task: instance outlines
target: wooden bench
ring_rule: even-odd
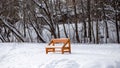
[[[46,45],[46,54],[48,54],[48,52],[62,52],[60,53],[64,54],[64,52],[68,52],[71,53],[71,49],[70,40],[69,38],[59,38],[57,39],[52,39],[48,45],[47,47]],[[63,43],[63,45],[61,46],[55,46],[57,45],[54,45],[59,43]]]

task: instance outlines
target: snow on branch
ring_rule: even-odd
[[[0,39],[3,41],[5,41],[5,40],[1,34],[0,35]]]
[[[48,19],[44,16],[41,14],[37,14],[37,17],[43,18],[47,23],[49,26],[50,24],[50,23]]]
[[[32,22],[31,24],[37,34],[41,41],[45,43],[45,41],[42,36],[39,32],[39,31]],[[35,22],[34,21],[34,23],[35,23]]]
[[[45,5],[44,4],[40,4],[38,0],[32,0],[41,8],[45,8]]]
[[[16,36],[20,38],[19,39],[22,41],[25,41],[24,37],[13,25],[9,22],[7,20],[4,16],[0,16],[0,18],[3,22],[3,24],[7,26],[12,32],[13,30],[13,34],[14,32]]]

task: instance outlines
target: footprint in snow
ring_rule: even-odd
[[[59,59],[61,60],[55,59],[57,60],[53,60],[44,65],[42,68],[79,68],[79,65],[76,61],[67,59]]]

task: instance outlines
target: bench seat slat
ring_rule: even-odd
[[[46,46],[46,48],[62,48],[62,46]]]

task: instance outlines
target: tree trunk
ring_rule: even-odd
[[[99,34],[98,36],[99,29],[98,24],[98,20],[97,18],[96,25],[96,43],[99,44]]]
[[[105,24],[105,41],[107,44],[107,39],[109,38],[108,25],[106,20],[106,16],[105,9],[104,2],[102,3],[103,15],[103,20]]]
[[[115,12],[115,19],[116,31],[117,43],[120,43],[119,36],[119,30],[118,19],[117,20],[118,16],[117,10],[118,8],[117,4],[118,0],[116,1],[115,2],[115,8],[114,6]]]
[[[85,16],[84,8],[83,1],[81,0],[82,13],[82,19],[84,28],[83,32],[84,31],[83,35],[84,33],[84,43],[86,43],[87,33],[86,27]]]
[[[95,39],[94,28],[94,24],[92,20],[92,26],[91,24],[92,29],[91,27],[91,32],[93,39],[93,43],[95,43]]]
[[[89,6],[91,6],[90,2],[91,4],[91,0],[87,0],[87,9],[88,21],[88,32],[89,42],[93,41],[92,40],[91,33],[91,17],[90,15],[91,11],[90,13],[91,7]]]
[[[76,2],[77,1],[73,0],[73,4],[75,17],[75,30],[77,42],[80,42],[79,36],[78,32],[79,34],[78,30],[77,19],[78,21],[77,15]]]
[[[64,22],[63,24],[64,32],[67,39],[68,37],[66,30]]]

